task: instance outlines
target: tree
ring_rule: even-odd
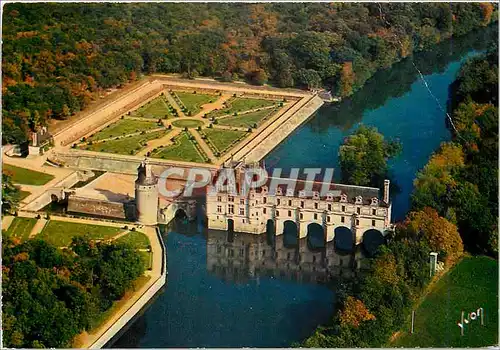
[[[351,296],[348,296],[344,305],[344,307],[340,314],[340,324],[343,326],[350,326],[356,328],[358,328],[362,322],[373,320],[375,320],[375,315],[371,314],[362,301],[355,298]]]
[[[414,190],[411,197],[413,209],[420,210],[427,206],[436,209],[442,215],[444,215],[448,206],[447,203],[449,197],[456,186],[456,182],[454,176],[464,165],[464,154],[461,147],[453,143],[443,143],[440,148],[431,158],[423,170],[417,173],[417,177],[414,181]]]
[[[424,238],[429,243],[429,247],[433,250],[439,252],[441,256],[445,259],[446,263],[450,263],[456,261],[463,253],[463,244],[460,235],[456,226],[444,218],[439,216],[436,210],[432,208],[426,207],[422,211],[412,212],[409,214],[405,224],[406,228],[417,237]]]
[[[401,151],[401,147],[399,143],[394,141],[385,141],[383,136],[374,128],[361,125],[354,133],[345,139],[339,150],[339,161],[342,173],[342,179],[345,183],[363,186],[372,186],[381,187],[387,174],[387,160],[396,155]]]
[[[321,78],[317,71],[316,71],[312,69],[301,69],[295,74],[295,79],[299,84],[303,86],[307,86],[308,89],[319,88],[321,85]]]
[[[338,87],[339,92],[342,97],[346,97],[352,94],[353,92],[353,88],[355,81],[355,76],[353,70],[352,62],[345,62],[342,67],[341,73],[339,81],[339,89]]]
[[[20,190],[12,183],[11,178],[8,174],[2,173],[2,214],[12,213],[16,211],[20,200]]]

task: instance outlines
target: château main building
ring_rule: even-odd
[[[206,204],[206,211],[208,222],[208,228],[212,229],[259,234],[271,232],[278,236],[285,232],[298,235],[300,239],[307,237],[313,231],[322,233],[326,242],[333,241],[336,235],[348,236],[352,237],[353,244],[361,243],[366,233],[386,235],[387,230],[391,230],[391,204],[389,198],[389,180],[384,180],[384,188],[382,198],[378,188],[337,184],[327,184],[328,188],[325,195],[321,195],[324,183],[318,182],[309,183],[304,180],[298,180],[294,188],[286,184],[282,184],[269,188],[273,178],[269,178],[266,185],[248,191],[247,195],[233,195],[227,192],[217,191],[213,193],[207,193]],[[312,191],[304,190],[312,187]]]

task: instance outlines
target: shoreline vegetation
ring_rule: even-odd
[[[3,47],[3,143],[17,143],[26,139],[29,130],[36,130],[53,119],[63,120],[82,110],[105,91],[113,90],[138,79],[144,74],[165,73],[178,73],[188,78],[200,76],[213,77],[223,81],[244,80],[257,85],[269,83],[278,87],[327,88],[336,96],[347,97],[359,89],[375,72],[388,67],[415,52],[423,51],[452,36],[460,36],[497,20],[497,7],[491,3],[415,4],[345,4],[341,3],[323,4],[195,4],[167,4],[12,4],[5,5],[3,21],[4,42]],[[151,23],[150,18],[162,18]]]
[[[355,280],[342,281],[337,289],[336,312],[330,324],[320,327],[300,345],[307,347],[371,347],[394,346],[458,346],[463,347],[496,345],[498,341],[498,306],[492,300],[498,300],[498,280],[492,289],[488,287],[498,270],[498,53],[496,44],[486,54],[470,59],[463,64],[449,90],[452,140],[442,144],[415,178],[411,210],[404,221],[396,224],[395,233],[370,262],[370,268]],[[472,312],[481,307],[488,308],[488,326],[467,328],[468,337],[461,337],[456,322],[460,320],[460,311]],[[429,275],[429,255],[430,251],[438,253],[438,259],[447,273],[439,272],[431,279]],[[418,333],[408,334],[408,320],[415,309],[419,315],[416,321]],[[427,315],[430,311],[439,312],[433,317]],[[464,254],[475,254],[476,256],[464,258]],[[474,288],[466,287],[472,283]]]

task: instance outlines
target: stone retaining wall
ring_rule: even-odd
[[[261,160],[301,125],[309,119],[324,103],[320,97],[315,96],[307,100],[304,105],[300,105],[302,101],[298,102],[279,118],[270,125],[264,130],[257,137],[250,141],[248,145],[239,150],[234,156],[235,161],[243,159],[248,162],[256,162]]]

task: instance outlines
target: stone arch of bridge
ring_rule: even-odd
[[[269,245],[274,246],[275,246],[276,234],[276,229],[274,220],[270,219],[268,219],[266,223],[266,238]]]
[[[335,251],[344,253],[353,251],[354,243],[353,233],[349,227],[343,226],[339,226],[335,228],[334,235],[334,243]]]
[[[312,222],[314,223],[309,223],[307,226],[307,238],[308,246],[313,249],[315,249],[324,248],[326,243],[325,229],[322,225]]]
[[[298,226],[296,222],[291,220],[286,220],[283,225],[283,238],[284,246],[287,247],[294,247],[298,245],[298,237],[299,233],[298,230]]]
[[[363,233],[362,240],[362,245],[365,252],[368,256],[372,257],[376,252],[380,245],[384,244],[385,240],[384,236],[382,232],[376,229],[368,229]]]

